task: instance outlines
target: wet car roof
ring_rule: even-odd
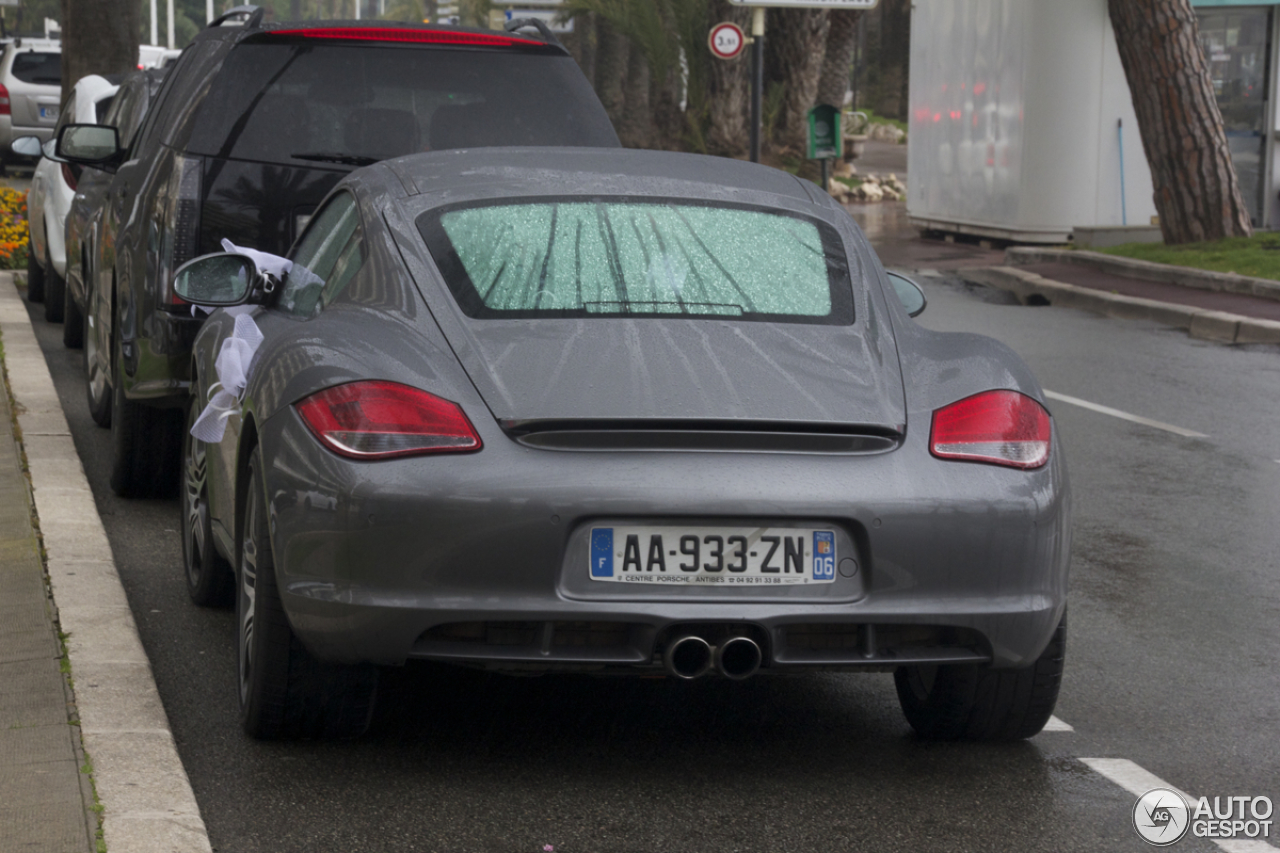
[[[830,208],[818,203],[821,195],[815,186],[811,193],[804,182],[782,170],[726,158],[632,149],[543,148],[486,148],[431,152],[387,160],[371,169],[390,171],[398,178],[405,194],[419,197],[415,208],[433,207],[455,201],[511,197],[597,194],[692,198],[747,203],[765,203],[764,193],[772,203],[782,199],[811,208]]]

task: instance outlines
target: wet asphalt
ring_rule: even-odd
[[[1265,795],[1280,803],[1280,363],[1280,347],[1226,347],[1190,339],[1182,332],[1057,308],[1023,307],[944,275],[919,277],[931,302],[920,322],[934,329],[982,332],[1005,340],[1026,359],[1048,389],[1207,434],[1193,440],[1053,401],[1075,488],[1075,527],[1067,669],[1056,716],[1075,728],[1008,745],[931,744],[915,739],[899,713],[890,675],[813,675],[729,683],[570,677],[514,678],[419,664],[388,673],[372,733],[353,743],[256,743],[237,725],[233,615],[190,605],[182,582],[177,501],[121,501],[108,491],[109,433],[92,425],[85,406],[80,351],[67,351],[36,305],[32,316],[91,484],[183,759],[215,848],[220,853],[354,851],[481,851],[489,853],[628,851],[1136,851],[1148,849],[1129,825],[1134,797],[1080,763],[1082,757],[1125,758],[1196,796]],[[1187,838],[1178,851],[1218,850],[1210,841]]]

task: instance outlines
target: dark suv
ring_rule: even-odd
[[[118,495],[139,496],[172,490],[188,394],[192,341],[201,322],[172,289],[172,271],[191,257],[220,250],[220,240],[284,255],[318,204],[343,175],[360,166],[421,151],[471,147],[543,145],[617,147],[619,142],[602,106],[572,57],[548,32],[500,32],[373,21],[353,22],[262,23],[262,10],[242,6],[205,27],[169,72],[140,131],[127,149],[102,143],[100,126],[83,137],[73,124],[60,131],[58,151],[67,159],[116,169],[102,212],[100,248],[88,288],[87,373],[107,378],[95,394],[110,395],[114,456],[111,483]],[[91,146],[76,144],[97,135]],[[238,14],[244,25],[229,26]]]

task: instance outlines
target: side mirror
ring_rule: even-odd
[[[38,157],[42,156],[43,152],[40,140],[34,136],[23,136],[12,140],[11,149],[15,154],[28,157]]]
[[[888,272],[888,276],[898,299],[911,317],[916,317],[924,311],[927,305],[927,301],[924,293],[920,286],[910,279],[897,273]]]
[[[227,253],[216,253],[195,258],[182,265],[175,273],[174,289],[177,295],[188,302],[201,306],[218,307],[242,304],[249,301],[258,272],[255,262],[246,255]]]
[[[64,162],[56,153],[56,139],[50,139],[43,143],[41,147],[42,156],[56,162]]]
[[[109,126],[90,124],[68,124],[59,131],[55,148],[55,154],[69,162],[98,167],[114,164],[123,152],[119,145],[117,129]]]

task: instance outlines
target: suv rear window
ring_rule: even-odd
[[[780,322],[848,324],[853,322],[852,294],[847,262],[839,237],[830,226],[786,212],[763,208],[628,198],[624,199],[556,199],[455,207],[428,212],[418,219],[418,227],[460,307],[469,317],[484,318],[686,315]]]
[[[56,85],[61,84],[61,55],[57,53],[26,52],[15,54],[10,72],[14,77],[23,82],[31,84]]]
[[[616,135],[597,99],[571,57],[538,52],[338,44],[315,42],[246,43],[231,51],[202,105],[186,149],[197,154],[276,163],[337,162],[355,165],[427,150],[500,145],[618,146]]]

